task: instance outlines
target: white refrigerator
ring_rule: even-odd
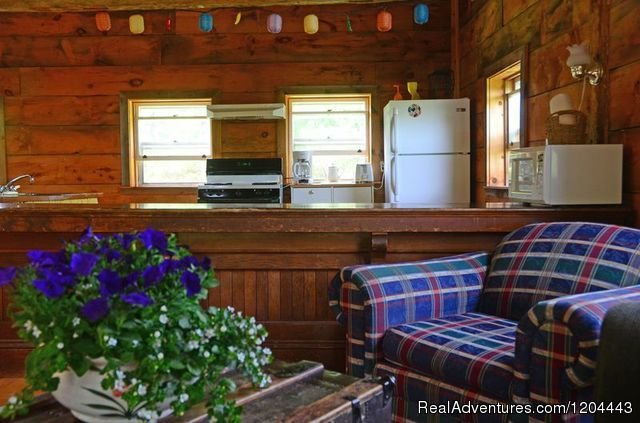
[[[470,202],[470,101],[467,97],[460,99],[410,100],[390,101],[384,108],[384,170],[386,203],[418,203],[439,206],[468,207]]]

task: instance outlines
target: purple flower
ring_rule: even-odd
[[[133,271],[129,274],[123,279],[123,287],[124,287],[137,284],[139,277],[140,279],[141,273],[139,270],[134,270],[136,271]]]
[[[83,306],[80,312],[87,320],[93,323],[101,319],[106,316],[109,311],[109,304],[107,299],[103,297],[99,297],[88,302]]]
[[[182,284],[184,285],[187,291],[187,296],[190,297],[199,293],[201,289],[201,284],[200,279],[198,275],[190,271],[186,271],[186,272],[182,274],[181,279]]]
[[[186,256],[179,260],[178,266],[183,269],[187,269],[191,267],[192,265],[197,267],[198,263],[197,259],[193,256]]]
[[[207,256],[205,256],[202,261],[201,263],[201,267],[205,270],[210,270],[211,268],[211,261],[209,257]]]
[[[102,236],[94,234],[94,233],[91,226],[88,226],[83,232],[79,240],[79,244],[81,244],[94,240],[99,240],[103,237]]]
[[[112,249],[108,248],[110,249],[107,249],[102,253],[107,260],[107,261],[111,262],[120,259],[122,256],[121,252],[117,250]]]
[[[34,266],[44,267],[58,265],[63,263],[65,258],[63,251],[53,252],[55,253],[38,250],[32,250],[27,253],[27,255],[30,261]]]
[[[59,282],[49,278],[43,279],[37,279],[33,281],[34,287],[41,291],[47,298],[58,298],[63,294],[65,290],[65,286]]]
[[[177,261],[171,259],[167,259],[162,262],[159,266],[162,273],[165,274],[169,273],[177,269]]]
[[[99,258],[97,255],[89,253],[84,253],[74,253],[71,258],[71,270],[81,276],[86,276],[90,274],[93,269]]]
[[[9,267],[5,268],[0,268],[0,287],[10,284],[14,278],[16,273],[16,268],[12,267]]]
[[[162,232],[149,228],[140,233],[140,238],[142,242],[148,250],[154,248],[158,249],[162,254],[167,250],[168,243],[166,235]]]
[[[138,305],[144,307],[149,306],[147,305],[153,304],[153,300],[146,294],[141,292],[132,292],[134,293],[124,294],[120,297],[122,301],[132,305]]]
[[[135,240],[134,236],[130,234],[117,234],[113,237],[117,240],[118,240],[122,247],[126,250],[130,247],[131,243]]]
[[[119,293],[123,291],[124,287],[123,281],[118,272],[108,269],[103,269],[98,275],[98,279],[100,282],[100,292],[104,297],[111,295]]]
[[[72,286],[74,283],[74,279],[73,275],[69,273],[69,269],[65,266],[59,266],[55,267],[52,267],[41,269],[38,273],[39,278],[44,279],[56,284],[64,287],[68,286]]]
[[[142,275],[145,283],[145,287],[149,286],[154,285],[159,282],[164,275],[164,269],[159,266],[151,265],[145,268]]]

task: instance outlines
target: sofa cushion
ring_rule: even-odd
[[[397,326],[387,330],[383,339],[383,350],[385,359],[395,364],[443,381],[449,384],[474,390],[505,401],[509,401],[517,322],[480,313],[466,313],[435,319],[431,319]]]
[[[563,296],[636,285],[640,277],[640,230],[612,225],[578,222],[557,222],[527,225],[507,235],[496,248],[483,289],[479,311],[485,313],[513,320],[520,320],[532,306],[541,301]]]

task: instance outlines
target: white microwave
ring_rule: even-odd
[[[580,145],[551,145],[518,149],[511,151],[509,159],[509,198],[523,202],[553,205],[608,204],[622,204],[622,144],[582,144]]]

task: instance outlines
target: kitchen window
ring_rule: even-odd
[[[354,180],[356,164],[370,162],[371,114],[371,94],[341,94],[339,95],[286,95],[288,121],[289,158],[293,151],[312,151],[312,175],[314,179],[326,179],[326,169],[333,164],[340,168],[340,180]]]
[[[207,105],[211,104],[211,99],[128,99],[129,119],[129,180],[131,186],[145,187],[160,186],[191,186],[203,183],[206,179],[206,159],[212,157],[212,122],[207,116]]]
[[[486,186],[492,188],[508,188],[508,167],[510,151],[521,147],[523,114],[522,77],[521,62],[519,61],[504,68],[487,79],[487,142],[486,147],[487,163]]]

